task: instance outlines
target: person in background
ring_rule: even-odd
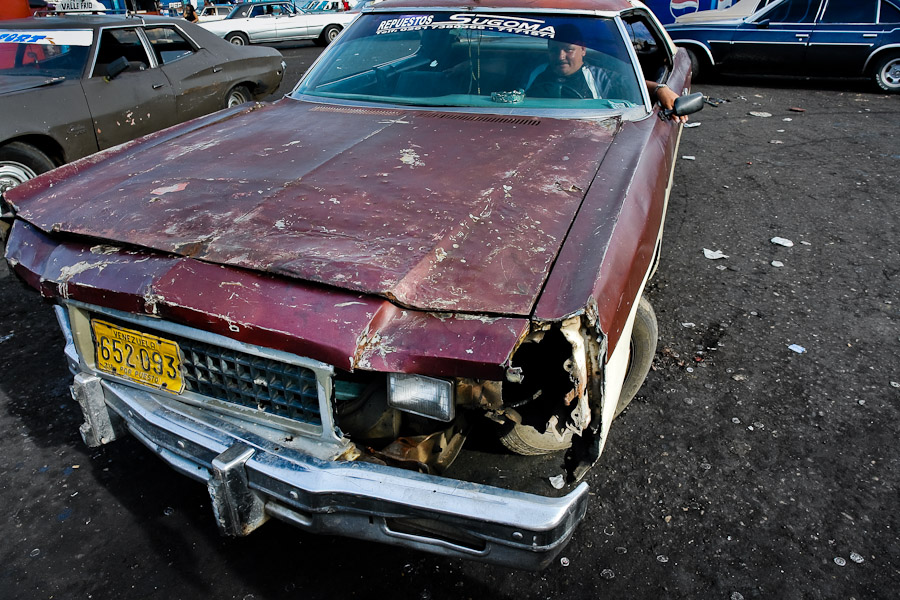
[[[185,2],[183,10],[183,15],[184,19],[194,23],[198,22],[199,20],[198,16],[192,4]]]

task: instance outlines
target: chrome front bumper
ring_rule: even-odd
[[[104,379],[79,370],[74,348],[68,345],[66,354],[76,375],[72,390],[86,417],[80,431],[87,444],[94,445],[109,442],[127,430],[178,471],[207,484],[220,530],[226,535],[245,535],[273,516],[313,532],[342,535],[413,548],[438,554],[527,569],[543,569],[562,549],[587,510],[588,486],[584,482],[563,498],[551,498],[434,476],[371,463],[316,458],[313,453],[292,448],[254,426],[246,427],[217,413],[181,403],[175,398]]]

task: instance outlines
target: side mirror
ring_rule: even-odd
[[[660,119],[666,120],[674,116],[683,116],[695,113],[701,110],[705,104],[704,95],[700,92],[696,92],[691,94],[680,96],[675,100],[673,109],[669,109],[661,110],[659,114]]]
[[[758,29],[766,29],[769,27],[770,21],[769,19],[766,19],[759,21],[755,24]]]
[[[106,68],[107,72],[105,79],[108,81],[116,77],[129,68],[129,61],[123,56],[122,56],[108,64]]]
[[[674,103],[673,115],[682,116],[692,114],[698,112],[703,108],[705,103],[703,93],[699,92],[696,92],[691,94],[678,97]]]

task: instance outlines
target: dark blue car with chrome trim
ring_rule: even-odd
[[[685,49],[691,58],[694,76],[711,71],[767,75],[801,75],[821,77],[870,77],[883,91],[900,93],[900,0],[782,0],[767,5],[745,19],[704,23],[672,24],[665,26],[676,45]]]

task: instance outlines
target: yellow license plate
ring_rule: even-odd
[[[122,327],[100,320],[91,320],[94,339],[96,362],[98,369],[141,384],[179,394],[184,388],[179,348],[176,342]]]

